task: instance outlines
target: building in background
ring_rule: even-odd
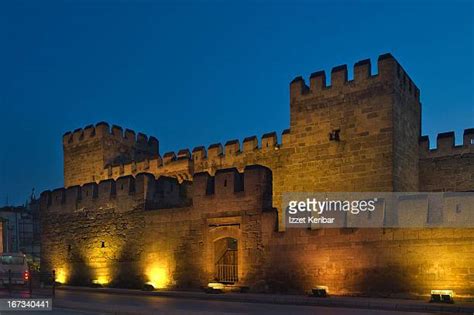
[[[22,206],[7,206],[0,208],[0,218],[2,229],[2,251],[16,253],[20,252],[26,254],[29,262],[31,262],[35,265],[39,265],[40,257],[40,238],[39,215],[39,204],[32,194],[29,201]]]
[[[3,253],[4,252],[3,235],[3,230],[4,226],[3,221],[4,223],[3,219],[0,218],[0,253]]]

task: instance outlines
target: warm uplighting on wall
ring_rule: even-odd
[[[67,273],[65,269],[63,268],[59,268],[55,270],[55,277],[56,277],[55,281],[59,283],[64,284],[67,282]]]
[[[105,285],[109,283],[109,280],[107,276],[100,276],[96,279],[95,279],[92,281],[94,284]]]
[[[113,281],[114,276],[110,267],[112,265],[116,262],[115,257],[117,247],[117,243],[115,239],[109,239],[105,240],[96,238],[94,241],[95,246],[84,249],[84,256],[90,257],[90,258],[87,264],[90,269],[92,274],[95,275],[91,282],[94,284],[103,286],[108,284]]]
[[[146,275],[148,278],[148,282],[146,283],[151,285],[156,289],[166,288],[169,284],[170,281],[169,276],[167,269],[163,266],[155,264],[154,264],[146,268]]]

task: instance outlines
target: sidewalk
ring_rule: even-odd
[[[234,302],[257,303],[283,304],[292,305],[319,306],[383,310],[411,312],[451,313],[464,314],[474,314],[474,303],[465,303],[445,304],[431,303],[421,300],[412,300],[380,298],[350,297],[337,297],[320,298],[298,295],[255,294],[249,293],[237,293],[209,294],[197,291],[147,291],[124,289],[60,286],[57,290],[114,294],[142,296],[157,296],[175,298],[180,298],[223,301]],[[76,305],[70,305],[57,300],[56,305],[60,305],[63,307],[68,307],[87,309],[83,302]],[[128,313],[122,309],[123,313]]]

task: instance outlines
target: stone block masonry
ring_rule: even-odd
[[[139,133],[136,136],[134,131],[126,129],[124,133],[121,127],[115,126],[110,127],[107,123],[103,122],[93,125],[78,129],[72,132],[68,132],[63,135],[64,165],[64,183],[66,187],[100,180],[103,176],[103,171],[104,165],[112,163],[128,163],[134,160],[141,160],[158,156],[158,140],[153,137],[148,138],[145,134]]]
[[[442,133],[437,136],[437,145],[435,149],[430,149],[429,137],[425,136],[420,139],[420,191],[474,191],[474,129],[465,129],[463,136],[463,144],[456,147],[455,143],[454,132],[450,132]]]
[[[194,174],[192,193],[170,179],[168,185],[146,173],[110,180],[46,192],[41,195],[43,214],[42,221],[43,269],[56,271],[65,277],[61,280],[71,284],[87,285],[93,281],[120,287],[139,287],[148,282],[159,288],[197,288],[215,280],[216,247],[220,239],[231,238],[237,241],[237,260],[238,284],[259,292],[305,293],[319,283],[329,286],[333,294],[388,296],[392,294],[424,295],[436,286],[453,289],[458,295],[471,296],[473,285],[472,261],[474,257],[474,229],[451,229],[445,228],[411,229],[378,228],[368,229],[291,229],[278,233],[277,211],[271,206],[272,173],[268,168],[261,166],[248,166],[242,174],[235,169],[221,169],[212,177],[207,172]],[[172,204],[162,194],[171,196]]]
[[[315,285],[328,285],[333,293],[383,295],[398,293],[426,294],[433,288],[453,289],[458,294],[474,297],[474,248],[473,229],[324,229],[320,230],[284,229],[281,223],[281,197],[283,192],[399,191],[474,191],[474,156],[473,129],[466,129],[462,145],[455,146],[453,132],[438,135],[436,149],[430,149],[428,137],[421,135],[421,114],[420,91],[399,63],[388,53],[377,59],[378,74],[374,73],[369,59],[354,64],[354,79],[348,80],[347,65],[334,67],[327,79],[324,71],[313,72],[308,84],[299,76],[290,83],[290,126],[280,136],[271,131],[260,138],[253,136],[210,145],[160,154],[157,139],[103,123],[66,133],[63,137],[65,187],[42,193],[42,269],[57,269],[65,282],[81,284],[95,282],[120,286],[140,286],[147,281],[158,287],[188,288],[204,285],[220,276],[217,270],[230,264],[238,284],[247,285],[254,291],[277,292],[305,292]],[[221,240],[236,241],[236,252],[225,244]]]

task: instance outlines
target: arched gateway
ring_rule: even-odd
[[[214,270],[215,280],[222,283],[234,283],[238,281],[238,239],[229,237],[219,239],[214,242]]]

